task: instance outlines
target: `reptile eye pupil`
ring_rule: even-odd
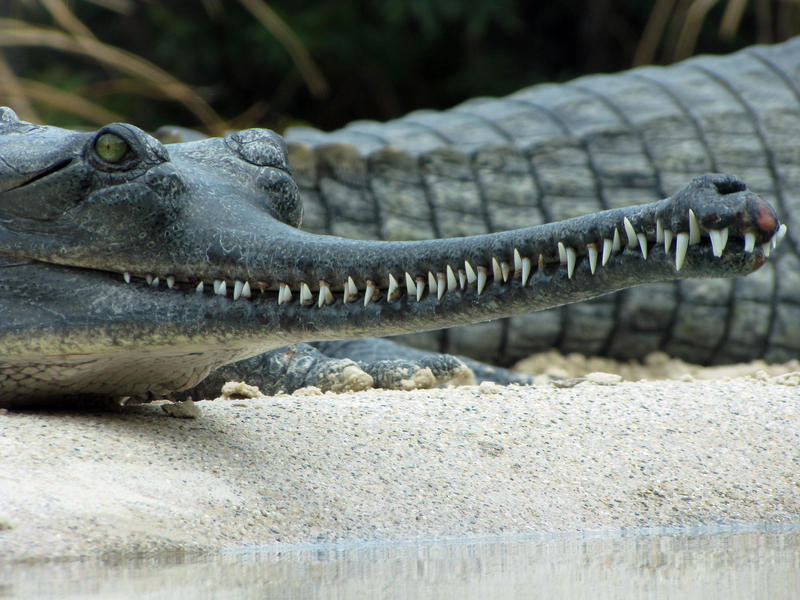
[[[128,150],[128,145],[126,141],[117,135],[110,133],[105,133],[98,137],[95,143],[95,149],[99,157],[108,162],[113,163],[117,163],[124,157]]]

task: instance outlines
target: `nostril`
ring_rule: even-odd
[[[719,193],[723,195],[731,194],[745,191],[747,188],[745,183],[736,177],[729,176],[724,178],[713,181],[713,184]]]
[[[244,160],[256,166],[273,167],[288,169],[287,154],[285,142],[278,134],[266,129],[250,129],[233,133],[226,137],[225,141],[227,146]]]
[[[297,186],[294,180],[284,171],[272,168],[265,168],[259,175],[256,181],[264,193],[264,199],[267,209],[281,221],[295,227],[299,227],[302,217],[302,204]]]
[[[751,206],[751,214],[753,217],[756,224],[761,231],[769,236],[773,235],[777,231],[779,224],[776,214],[770,205],[765,202],[761,201]]]

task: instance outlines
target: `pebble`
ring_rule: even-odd
[[[162,410],[171,417],[186,419],[194,419],[200,416],[200,410],[192,400],[188,400],[180,402],[169,402],[161,405]]]
[[[301,388],[294,391],[291,395],[296,397],[319,396],[323,395],[322,391],[318,387],[314,386],[309,386]]]
[[[238,399],[255,398],[263,395],[258,387],[241,382],[228,382],[222,386],[221,393],[225,399]]]
[[[622,381],[622,377],[617,374],[602,372],[593,372],[585,375],[585,381],[588,383],[600,385],[616,385]]]

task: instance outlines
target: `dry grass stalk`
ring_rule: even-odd
[[[327,92],[329,87],[327,83],[308,52],[294,33],[278,15],[262,0],[239,0],[242,5],[283,45],[297,67],[310,92],[317,97],[324,96]]]

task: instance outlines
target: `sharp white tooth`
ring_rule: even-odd
[[[436,276],[430,270],[428,273],[428,283],[430,294],[434,294],[438,293],[438,288]]]
[[[610,257],[612,250],[612,240],[608,238],[604,238],[603,243],[602,258],[601,262],[602,266],[606,265]]]
[[[664,231],[663,226],[659,218],[656,221],[656,243],[658,244],[663,243],[664,239]]]
[[[245,281],[243,285],[241,293],[241,296],[245,298],[250,298],[251,296],[251,290],[250,286],[249,281]]]
[[[364,306],[366,307],[372,299],[375,293],[376,289],[375,283],[369,280],[367,280],[365,291],[364,302]]]
[[[243,284],[240,280],[235,280],[233,292],[233,301],[238,300],[238,299],[241,295]],[[302,292],[301,294],[301,299],[302,297]]]
[[[398,288],[398,283],[395,277],[391,274],[389,274],[389,283],[387,291],[387,300],[393,300],[396,292]]]
[[[722,230],[710,230],[708,232],[712,247],[712,252],[713,256],[717,257],[721,257],[724,248],[722,238]]]
[[[154,277],[151,284],[154,287],[158,287],[159,285],[159,279],[158,277]]]
[[[473,268],[469,262],[465,260],[465,271],[468,284],[476,283],[477,278],[476,274]]]
[[[566,256],[566,251],[565,246],[562,242],[558,242],[557,246],[558,250],[560,264],[566,264],[567,259]]]
[[[153,280],[153,276],[150,274],[146,274],[145,278],[146,282],[148,285],[152,285]]]
[[[771,246],[773,250],[777,248],[778,245],[783,239],[785,237],[788,230],[786,224],[781,224],[771,239]]]
[[[522,286],[525,286],[530,276],[531,271],[531,267],[532,267],[530,258],[524,257],[522,260]]]
[[[447,291],[452,292],[457,290],[457,281],[453,270],[449,264],[446,268],[447,282]]]
[[[301,305],[308,305],[313,304],[313,295],[307,283],[301,281],[300,287],[299,298]]]
[[[632,224],[627,217],[624,217],[623,223],[624,227],[628,240],[628,247],[632,248],[636,245],[637,241],[637,235],[635,230]]]
[[[420,279],[416,280],[416,298],[417,302],[421,301],[424,292],[424,288],[425,284],[424,281],[421,277]]]
[[[438,272],[436,278],[437,276],[437,299],[441,299],[447,290],[447,281],[446,276],[443,272]]]
[[[596,244],[592,243],[587,245],[587,249],[589,260],[591,274],[595,274],[596,268],[597,266],[598,252]]]
[[[289,288],[288,284],[284,283],[279,283],[278,305],[279,304],[287,303],[291,301],[292,295],[291,289]]]
[[[463,290],[466,286],[466,275],[464,271],[460,269],[458,271],[458,279],[460,287]]]
[[[408,297],[412,297],[416,295],[416,284],[413,277],[407,272],[405,274],[405,279]]]
[[[689,243],[689,234],[686,232],[679,232],[676,237],[676,255],[675,260],[676,270],[679,271],[684,263]]]
[[[320,279],[319,284],[318,307],[320,308],[326,304],[331,304],[334,300],[334,298],[329,285],[326,281]]]
[[[511,273],[511,269],[510,265],[506,262],[502,262],[501,264],[502,278],[504,282],[507,282]]]
[[[222,279],[216,287],[216,291],[214,292],[218,295],[222,296],[226,296],[227,290],[226,281]]]
[[[501,267],[499,263],[496,258],[492,257],[492,269],[494,281],[499,283],[503,277]]]
[[[201,281],[196,285],[195,290],[195,292],[198,293],[203,293],[204,289],[204,285],[202,281]]]
[[[515,276],[517,272],[521,272],[522,264],[521,256],[517,248],[515,248],[513,254],[514,270]]]
[[[728,227],[724,227],[721,231],[722,237],[722,249],[723,251],[726,246],[728,241],[729,235],[729,229]]]
[[[669,253],[674,237],[674,232],[669,229],[664,229],[664,243],[665,253]]]
[[[616,227],[614,230],[612,245],[612,251],[617,254],[621,249],[621,243],[619,231]]]
[[[576,256],[575,249],[571,247],[567,247],[566,250],[567,264],[568,278],[572,278],[575,266],[576,260]]]
[[[744,240],[744,251],[748,253],[752,253],[755,247],[756,238],[754,233],[750,232],[745,233]]]
[[[221,280],[214,280],[213,283],[213,288],[214,294],[218,294],[219,287],[221,282],[219,281]]]
[[[358,290],[352,277],[350,275],[347,280],[343,286],[343,302],[346,303],[355,300],[358,294]]]
[[[124,272],[123,274],[123,278],[125,283],[130,283],[131,279],[131,276],[129,272]]]
[[[644,233],[637,233],[637,237],[639,246],[644,260],[646,260],[648,255],[648,250],[646,234]]]
[[[769,257],[770,256],[772,247],[771,246],[771,242],[765,242],[765,243],[761,245],[763,253],[764,253],[765,257]]]
[[[477,294],[480,295],[485,287],[487,281],[488,275],[488,270],[486,267],[478,266],[477,269]],[[523,265],[523,271],[524,269],[524,263]]]
[[[698,222],[694,213],[692,209],[689,209],[689,244],[694,245],[700,242],[700,230]]]
[[[168,289],[172,289],[175,285],[175,281],[174,277],[170,276],[169,275],[166,279],[166,284],[168,288]]]

